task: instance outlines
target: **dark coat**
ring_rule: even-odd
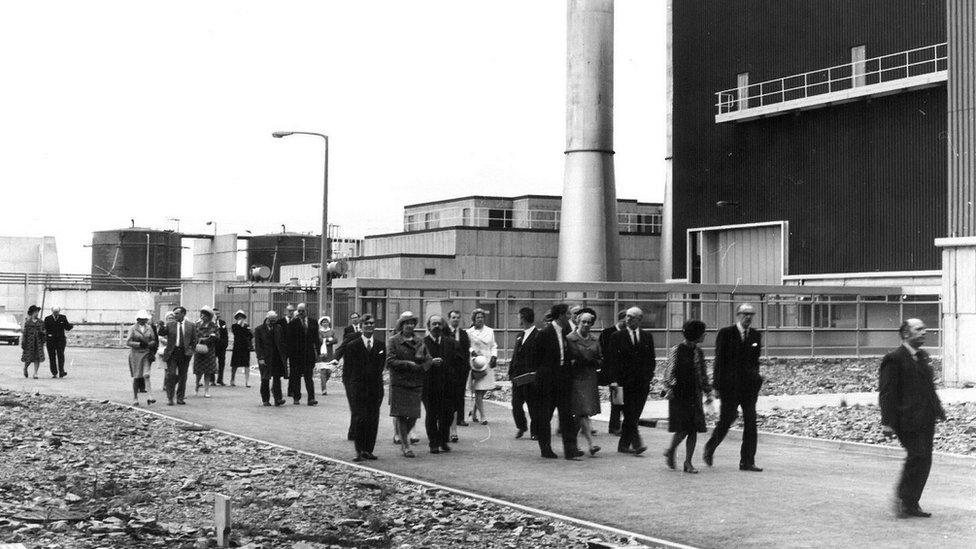
[[[440,357],[443,361],[439,366],[435,366],[432,361],[430,367],[424,375],[423,386],[423,401],[430,403],[440,403],[449,400],[453,395],[452,390],[458,370],[458,364],[467,361],[467,357],[461,354],[460,345],[453,338],[441,335],[439,344],[429,335],[424,338],[424,344],[431,359]]]
[[[73,326],[64,315],[59,314],[55,319],[55,315],[49,315],[43,319],[47,341],[53,343],[66,344],[66,336],[65,332],[71,330]]]
[[[287,376],[286,366],[287,352],[283,327],[277,322],[273,322],[270,327],[264,322],[254,330],[254,343],[255,353],[259,363],[259,368],[264,376]],[[262,360],[265,364],[261,365]]]
[[[344,361],[342,379],[350,399],[357,399],[363,402],[377,402],[381,400],[384,392],[383,385],[383,371],[386,365],[385,342],[374,333],[372,349],[368,352],[362,337],[349,338],[344,344]]]
[[[759,359],[762,347],[761,340],[761,335],[758,330],[750,328],[745,340],[741,338],[737,325],[731,325],[719,330],[716,337],[715,357],[713,369],[713,387],[720,392],[733,391],[746,395],[758,393],[762,383],[762,378],[759,372]]]
[[[644,330],[639,330],[639,340],[636,346],[632,343],[629,329],[625,328],[610,334],[608,348],[604,350],[604,357],[605,363],[610,369],[610,381],[614,382],[623,387],[640,387],[649,386],[654,377],[655,365],[655,350],[652,333]]]
[[[230,326],[234,337],[230,367],[250,367],[250,351],[252,348],[252,341],[253,335],[246,323],[243,327],[235,322]]]
[[[455,376],[456,385],[463,388],[467,385],[468,378],[470,370],[470,339],[466,331],[459,327],[456,332],[451,332],[450,327],[446,330],[445,335],[454,339],[459,345],[458,350],[465,359],[456,365]]]
[[[166,337],[167,341],[162,357],[164,361],[169,361],[176,350],[176,345],[178,334],[178,323],[174,320],[166,323],[158,330],[158,335]],[[190,357],[194,355],[194,348],[197,342],[196,327],[195,323],[184,318],[183,325],[183,338],[181,347],[185,356]]]
[[[344,341],[352,336],[361,335],[361,332],[356,331],[353,325],[349,325],[344,328],[343,335],[343,341]]]
[[[568,398],[572,388],[572,370],[569,364],[569,352],[566,346],[565,337],[569,332],[568,328],[561,329],[562,333],[557,332],[554,324],[550,324],[541,330],[535,343],[533,363],[536,367],[537,376],[536,381],[537,386],[543,391],[562,390]],[[563,363],[560,362],[560,350],[559,337],[563,337]]]
[[[431,365],[430,358],[422,339],[416,333],[412,339],[405,338],[400,332],[389,338],[386,348],[386,364],[390,371],[390,415],[413,418],[420,418],[422,395],[425,374]]]
[[[225,352],[227,350],[229,343],[229,336],[226,322],[222,319],[215,320],[217,331],[216,351],[219,353]]]
[[[311,372],[318,359],[321,343],[316,319],[306,318],[307,327],[303,326],[302,319],[297,316],[289,322],[286,336],[288,351],[288,356],[292,374],[299,374]]]
[[[532,330],[526,339],[524,331],[517,336],[509,365],[508,373],[509,379],[513,379],[518,376],[527,373],[536,371],[535,356],[535,350],[536,344],[539,338],[540,330],[536,328]]]
[[[937,419],[945,419],[945,413],[934,387],[933,374],[928,353],[919,349],[915,359],[903,345],[885,355],[882,361],[879,372],[879,405],[881,409],[881,424],[890,426],[898,433],[931,429]]]

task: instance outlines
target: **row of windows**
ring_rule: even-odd
[[[404,231],[414,231],[456,226],[479,226],[491,228],[519,228],[555,230],[559,227],[560,212],[555,210],[529,210],[527,220],[514,220],[514,211],[510,209],[474,208],[462,208],[460,218],[455,210],[444,210],[404,215]],[[647,214],[619,213],[618,220],[621,232],[636,234],[660,234],[662,225],[661,214]]]

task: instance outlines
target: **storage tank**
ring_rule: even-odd
[[[256,266],[265,266],[271,269],[270,282],[280,282],[280,269],[282,265],[310,263],[319,263],[320,254],[321,236],[297,233],[278,233],[254,236],[249,239],[247,247],[247,266],[249,270]]]
[[[148,272],[148,278],[180,279],[182,252],[180,234],[172,231],[163,231],[145,228],[132,227],[121,229],[94,232],[92,238],[92,263],[91,274],[96,278],[92,285],[93,289],[130,290],[147,288],[145,280]],[[174,284],[158,282],[147,287],[151,290],[156,290]]]

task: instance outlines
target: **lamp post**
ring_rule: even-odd
[[[216,307],[217,284],[216,279],[216,262],[217,258],[216,251],[217,225],[216,221],[208,221],[206,225],[213,225],[214,235],[211,247],[211,262],[212,270],[211,268],[212,290],[212,307]]]
[[[327,290],[328,284],[327,267],[330,254],[329,242],[328,207],[328,172],[329,150],[329,136],[320,133],[299,131],[292,131],[284,132],[279,131],[271,133],[274,138],[281,138],[293,135],[309,135],[321,137],[324,142],[324,163],[322,217],[322,234],[320,246],[319,291],[319,319],[327,314]]]

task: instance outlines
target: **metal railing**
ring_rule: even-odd
[[[666,349],[682,340],[681,327],[686,320],[696,318],[704,321],[708,327],[703,347],[707,355],[712,353],[717,329],[735,322],[735,307],[742,302],[754,303],[759,311],[752,325],[763,333],[764,356],[783,357],[816,356],[879,356],[899,343],[897,330],[902,318],[921,317],[933,334],[927,344],[934,348],[941,348],[941,304],[939,296],[904,296],[899,288],[787,286],[748,286],[642,283],[565,283],[555,282],[344,279],[333,284],[330,298],[337,323],[341,324],[351,311],[367,312],[377,317],[377,329],[391,330],[401,312],[410,310],[422,318],[434,313],[443,314],[452,309],[461,310],[465,326],[470,324],[469,312],[477,306],[488,311],[487,324],[494,328],[502,358],[506,358],[519,332],[518,311],[521,307],[532,307],[539,324],[545,311],[555,303],[564,302],[589,306],[597,311],[597,328],[612,326],[617,311],[636,305],[644,310],[644,327],[653,333],[659,356],[664,356]]]
[[[715,92],[717,115],[812,97],[824,94],[883,83],[947,70],[947,42],[927,46],[793,75]]]
[[[404,231],[409,232],[429,229],[468,226],[494,228],[512,228],[558,230],[560,223],[560,210],[526,210],[475,208],[471,215],[460,213],[458,208],[446,208],[446,209],[408,214],[404,216]],[[648,234],[660,234],[662,226],[662,215],[658,213],[627,213],[617,213],[619,230],[623,233]]]

